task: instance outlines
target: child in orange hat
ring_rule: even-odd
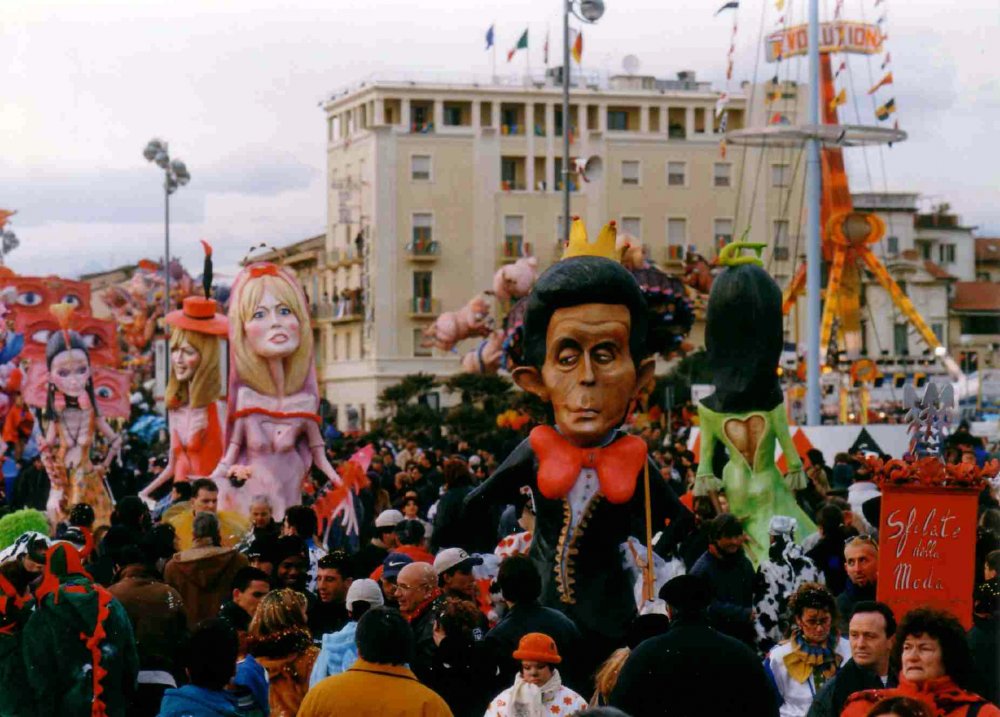
[[[544,633],[528,633],[522,637],[512,657],[521,662],[521,669],[515,678],[514,684],[495,698],[490,704],[484,717],[541,717],[546,716],[563,717],[576,714],[588,707],[587,702],[578,694],[562,684],[559,672],[554,666],[562,662],[555,641]]]

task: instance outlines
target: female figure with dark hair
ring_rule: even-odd
[[[898,687],[885,690],[869,690],[852,695],[848,700],[841,717],[865,717],[870,714],[872,705],[891,697],[909,697],[927,705],[937,717],[1000,717],[1000,709],[979,695],[968,690],[973,674],[973,663],[963,627],[952,614],[931,608],[917,608],[906,614],[897,629],[893,654],[893,663],[901,667]]]
[[[304,595],[294,590],[285,588],[271,591],[261,599],[248,630],[248,650],[266,671],[268,676],[270,713],[273,717],[292,717],[297,714],[302,701],[309,688],[310,676],[319,651],[313,644],[307,625],[306,607],[307,603]]]
[[[701,402],[699,410],[701,433],[701,455],[694,490],[695,495],[711,495],[714,501],[720,488],[725,487],[731,512],[742,520],[750,540],[749,553],[755,566],[763,558],[768,542],[768,525],[773,514],[796,518],[801,538],[815,533],[815,526],[797,503],[793,492],[807,487],[800,457],[789,432],[783,396],[776,372],[784,342],[781,290],[762,266],[759,258],[737,256],[743,247],[756,249],[763,245],[732,243],[720,254],[719,263],[729,267],[714,280],[709,300],[706,327],[706,343],[715,391]],[[726,448],[729,458],[720,478],[712,473],[713,459],[717,442]],[[774,462],[776,443],[781,447],[789,469],[784,479]]]
[[[50,309],[59,321],[61,329],[50,336],[46,348],[46,361],[49,377],[44,417],[47,422],[40,445],[42,461],[52,485],[46,510],[54,523],[65,521],[69,506],[79,503],[88,503],[95,511],[95,526],[110,524],[113,500],[105,480],[109,466],[121,449],[122,439],[98,412],[88,348],[82,337],[68,327],[74,307],[69,304],[55,304]],[[97,465],[91,462],[91,450],[98,432],[108,443],[108,451]]]
[[[425,684],[443,697],[456,717],[482,717],[494,693],[498,670],[484,643],[475,639],[474,634],[481,622],[482,616],[472,602],[448,596],[435,609],[432,635],[435,646],[430,669]]]
[[[826,682],[836,675],[842,664],[852,657],[849,642],[840,636],[836,626],[837,611],[835,598],[822,584],[805,582],[789,599],[788,608],[795,622],[790,638],[776,645],[765,659],[765,669],[782,701],[779,711],[780,717],[805,717],[816,694]]]
[[[929,708],[923,703],[913,699],[904,697],[893,697],[881,701],[872,708],[866,717],[934,717]]]

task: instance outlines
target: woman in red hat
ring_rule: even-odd
[[[528,633],[522,637],[512,657],[521,662],[521,669],[516,676],[513,685],[495,698],[488,707],[485,717],[565,717],[586,710],[589,704],[578,694],[562,684],[559,673],[555,666],[562,661],[554,640],[549,636],[542,633]]]
[[[169,480],[186,483],[190,478],[206,477],[214,470],[223,454],[223,433],[218,402],[222,393],[220,364],[221,340],[228,332],[228,321],[224,315],[217,313],[217,302],[210,297],[212,278],[211,246],[203,242],[206,254],[203,276],[204,296],[190,296],[184,299],[183,308],[167,315],[165,322],[171,327],[169,373],[165,396],[171,432],[168,464],[162,473],[139,494],[149,502],[151,493]]]

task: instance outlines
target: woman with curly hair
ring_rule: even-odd
[[[851,656],[849,641],[840,636],[836,626],[837,610],[835,597],[820,583],[803,583],[789,599],[788,610],[794,620],[791,636],[774,647],[765,659],[765,669],[782,701],[779,711],[780,717],[803,717],[808,711],[816,694],[840,669]]]
[[[248,651],[267,672],[270,686],[269,696],[270,714],[274,717],[295,717],[309,687],[310,674],[320,650],[313,645],[307,625],[306,607],[307,603],[305,596],[291,589],[279,589],[268,593],[260,602],[248,630]]]
[[[901,665],[898,687],[884,690],[868,690],[854,694],[848,699],[841,717],[867,717],[876,703],[891,697],[908,697],[927,705],[936,717],[1000,717],[1000,709],[979,695],[968,690],[973,674],[973,663],[963,627],[955,617],[946,611],[929,608],[916,608],[905,615],[896,632],[892,664]]]

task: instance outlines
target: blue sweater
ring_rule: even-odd
[[[186,685],[182,687],[166,690],[162,699],[159,717],[243,717],[244,713],[238,708],[236,696],[222,690],[211,690],[191,685]]]

